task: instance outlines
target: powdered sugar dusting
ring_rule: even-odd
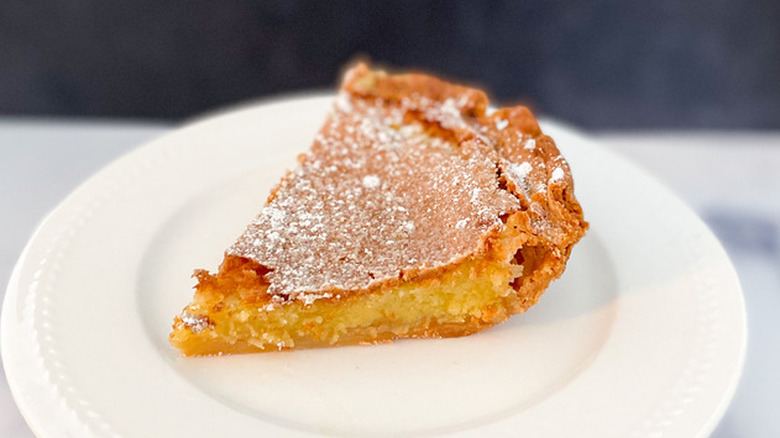
[[[528,176],[532,169],[531,163],[527,162],[523,162],[518,165],[514,163],[509,163],[508,167],[513,172],[517,179],[522,180],[526,180]]]
[[[281,182],[273,197],[234,245],[227,250],[229,254],[250,258],[268,268],[269,292],[277,302],[296,299],[306,304],[350,290],[363,289],[419,269],[434,269],[464,258],[478,250],[485,236],[502,225],[501,216],[521,209],[519,198],[500,188],[497,176],[498,148],[487,136],[493,134],[478,131],[482,126],[462,114],[466,99],[446,99],[440,102],[420,96],[398,102],[367,99],[341,92],[334,109],[298,168]],[[427,133],[422,123],[408,120],[410,110],[422,121],[436,123],[439,127],[464,133],[459,143]],[[510,176],[526,186],[532,164],[507,162]],[[495,122],[495,129],[505,129],[510,122],[502,119]]]
[[[204,316],[195,316],[187,312],[183,312],[180,317],[184,325],[188,327],[193,333],[198,333],[204,330],[210,326],[208,318]]]
[[[375,175],[368,175],[363,177],[362,182],[363,186],[367,188],[376,188],[380,186],[381,182],[381,180]]]
[[[517,187],[528,193],[530,189],[529,179],[529,175],[533,168],[529,162],[523,162],[519,164],[511,162],[506,162],[504,167],[508,172],[508,176],[514,181]]]
[[[553,182],[559,181],[563,179],[565,175],[564,170],[560,167],[556,167],[553,171],[550,178],[550,181]]]

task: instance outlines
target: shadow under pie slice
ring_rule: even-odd
[[[311,147],[272,192],[261,212],[227,251],[218,272],[196,271],[197,285],[193,301],[175,318],[170,342],[186,355],[207,355],[384,342],[396,339],[464,336],[487,328],[533,306],[552,280],[561,276],[574,244],[584,235],[587,225],[574,194],[570,168],[550,138],[542,134],[534,117],[524,106],[488,111],[485,93],[420,74],[389,75],[360,63],[347,72],[332,110]]]

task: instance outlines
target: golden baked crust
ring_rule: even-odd
[[[193,301],[175,320],[170,342],[186,355],[231,353],[389,341],[396,338],[461,336],[487,328],[533,306],[551,281],[562,274],[573,245],[584,235],[587,225],[574,195],[570,168],[550,138],[542,134],[532,114],[523,106],[488,112],[488,100],[483,92],[419,74],[389,75],[360,64],[348,71],[334,107],[308,153],[301,155],[298,168],[288,173],[273,191],[261,213],[227,251],[218,273],[196,272],[198,283]]]

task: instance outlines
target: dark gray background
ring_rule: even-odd
[[[780,128],[780,2],[773,0],[724,1],[663,0],[630,2],[615,0],[575,2],[549,1],[502,2],[430,1],[348,1],[152,0],[69,0],[55,1],[15,0],[0,2],[0,114],[150,118],[176,120],[236,102],[293,91],[334,86],[344,64],[361,54],[392,67],[415,67],[484,86],[503,103],[526,102],[539,111],[587,128]]]

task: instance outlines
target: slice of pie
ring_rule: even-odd
[[[227,251],[217,274],[196,270],[197,284],[193,300],[175,320],[169,341],[186,355],[207,355],[384,342],[396,339],[464,336],[488,328],[534,305],[551,281],[561,275],[574,244],[584,235],[587,225],[574,195],[571,171],[550,137],[543,135],[535,119],[525,106],[490,111],[485,93],[420,74],[389,75],[360,64],[348,71],[329,117],[295,170],[289,172],[272,192],[261,212]]]

